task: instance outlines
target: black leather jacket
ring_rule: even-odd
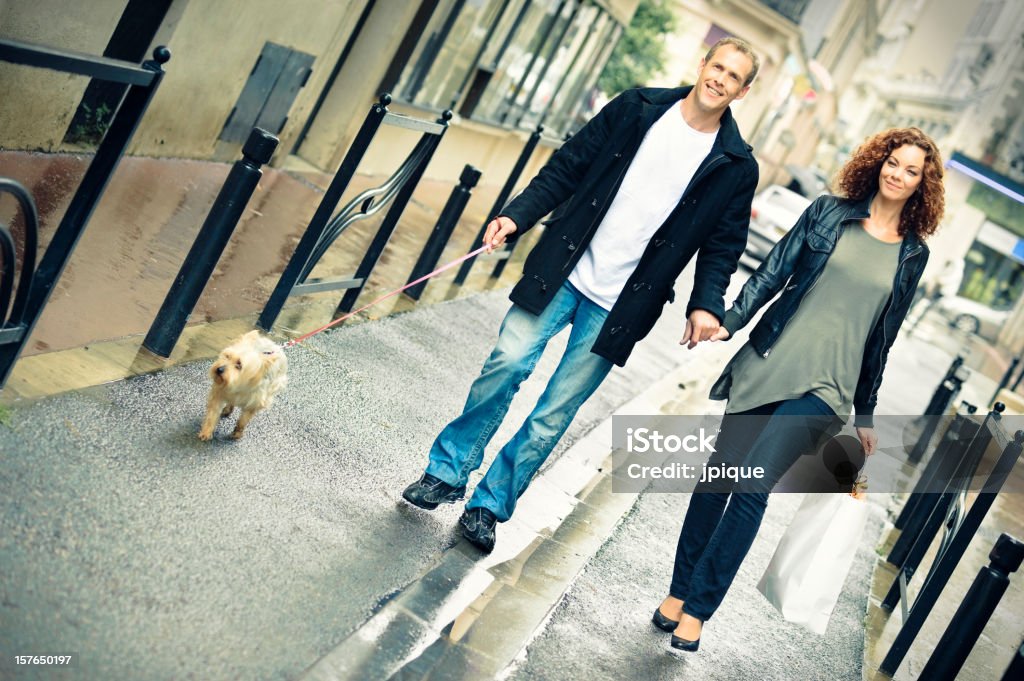
[[[758,353],[766,358],[805,295],[813,287],[833,251],[842,230],[851,223],[869,217],[870,196],[858,202],[831,196],[821,196],[810,205],[790,232],[776,245],[762,264],[745,284],[738,298],[724,316],[723,326],[732,334],[745,326],[761,307],[782,291],[751,332],[749,341]],[[929,250],[915,234],[907,234],[902,243],[892,293],[876,325],[868,337],[854,399],[857,426],[870,427],[888,353],[907,314],[928,258]],[[729,382],[720,380],[712,389],[711,399],[728,399]]]

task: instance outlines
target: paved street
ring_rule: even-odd
[[[707,384],[738,344],[708,344],[691,353],[679,347],[683,301],[677,302],[623,370],[616,370],[583,411],[510,522],[499,527],[499,550],[486,559],[457,538],[458,505],[427,513],[410,508],[398,498],[402,487],[420,473],[433,435],[459,408],[507,307],[506,290],[453,300],[319,336],[290,352],[290,387],[271,411],[257,416],[242,442],[230,441],[226,424],[210,444],[195,438],[207,390],[206,361],[14,408],[0,434],[0,583],[3,653],[77,651],[82,660],[75,670],[18,672],[16,678],[149,679],[326,678],[549,679],[561,678],[858,679],[861,675],[870,574],[890,495],[871,495],[871,517],[836,613],[824,639],[784,622],[753,588],[800,499],[796,494],[775,497],[758,540],[697,655],[676,659],[648,618],[665,591],[687,495],[609,493],[607,417],[618,409],[696,413],[719,408],[703,399]],[[897,343],[879,412],[919,413],[950,359],[934,336]],[[562,334],[518,397],[495,442],[506,440],[533,403],[565,340]]]
[[[226,439],[231,427],[222,425],[213,443],[201,443],[196,436],[208,386],[206,361],[10,409],[10,427],[0,427],[0,587],[4,654],[28,650],[68,650],[82,654],[80,670],[56,674],[70,678],[294,678],[360,625],[392,594],[411,582],[456,539],[454,527],[461,508],[446,507],[431,515],[410,508],[398,499],[402,488],[421,473],[432,437],[458,409],[491,344],[508,303],[505,290],[426,307],[408,313],[322,335],[290,352],[290,387],[271,411],[258,415],[241,443]],[[675,345],[682,330],[680,301],[624,371],[616,371],[583,410],[562,445],[563,449],[670,368],[700,358]],[[506,440],[539,395],[541,380],[526,384],[495,442]],[[552,372],[564,334],[537,367],[538,380]]]

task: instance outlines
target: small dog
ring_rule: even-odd
[[[256,413],[271,406],[274,396],[287,385],[287,360],[281,347],[254,330],[244,335],[222,351],[210,369],[212,383],[205,416],[199,435],[200,440],[209,441],[220,418],[230,415],[236,406],[242,410],[232,435],[233,440],[241,438],[248,423]]]

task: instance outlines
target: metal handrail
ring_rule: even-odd
[[[12,237],[4,225],[0,225],[0,234],[3,238],[3,280],[0,286],[0,326],[19,326],[24,320],[31,286],[35,270],[38,244],[38,213],[32,196],[20,183],[8,178],[0,178],[0,193],[8,193],[14,196],[20,205],[24,218],[24,240],[23,257],[18,284],[13,306],[10,306],[10,299],[13,289],[16,253]]]
[[[403,163],[388,180],[379,186],[363,191],[342,208],[330,221],[327,225],[299,278],[299,283],[305,282],[318,262],[334,242],[354,223],[369,218],[378,213],[393,200],[429,150],[421,140]],[[359,207],[359,212],[352,213]]]
[[[54,70],[97,78],[104,80],[131,85],[152,86],[159,74],[131,62],[103,57],[26,42],[0,39],[0,61]]]

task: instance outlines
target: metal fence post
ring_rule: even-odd
[[[932,681],[954,681],[1009,584],[1009,574],[1018,570],[1024,560],[1024,544],[1006,533],[1000,535],[989,555],[990,565],[980,570],[921,673],[920,678]]]
[[[375,134],[388,113],[387,106],[391,101],[390,94],[380,94],[378,102],[372,106],[320,203],[258,319],[257,326],[266,332],[270,331],[308,262],[335,209]]]
[[[485,218],[484,222],[467,252],[472,252],[480,245],[486,232],[487,225],[493,217],[497,215],[507,202],[521,175],[541,138],[543,130],[543,125],[538,125],[529,138],[502,188],[497,196],[489,214]],[[470,259],[461,265],[454,280],[458,284],[463,284],[472,268],[475,259]]]
[[[958,355],[952,362],[946,374],[935,391],[924,413],[925,423],[920,437],[908,457],[909,463],[916,463],[921,460],[933,436],[939,421],[961,388],[963,380],[958,373],[964,362],[964,358]]]
[[[1000,680],[1001,681],[1019,681],[1019,679],[1024,678],[1024,642],[1022,642]]]
[[[896,542],[887,560],[901,569],[880,607],[891,611],[902,597],[899,586],[901,576],[907,584],[912,579],[934,538],[944,524],[959,492],[968,487],[980,461],[993,438],[993,426],[1004,409],[1000,402],[962,448],[963,454],[949,457],[948,464],[936,473],[934,487],[942,491],[930,495],[919,507]]]
[[[164,75],[163,66],[171,57],[170,51],[162,45],[154,49],[153,58],[138,66],[116,60],[98,58],[48,47],[0,39],[0,60],[129,84],[129,89],[102,139],[36,269],[25,306],[25,314],[15,339],[0,343],[0,390],[4,386],[21,351],[28,341],[36,324],[95,208],[147,109]]]
[[[976,433],[978,424],[958,413],[949,425],[937,444],[920,477],[894,524],[895,529],[904,530],[920,520],[922,505],[933,504],[937,497],[937,481],[948,477],[953,473],[958,462],[965,452],[965,445]],[[969,416],[977,412],[974,406],[963,401],[962,406]],[[930,512],[930,505],[924,512],[925,516]],[[890,557],[889,562],[898,563]]]
[[[177,275],[143,343],[144,347],[161,357],[169,357],[185,325],[210,277],[262,175],[261,166],[270,160],[279,142],[278,138],[263,129],[253,128],[242,150],[243,158],[235,162]]]
[[[1008,385],[1011,378],[1016,369],[1021,362],[1021,355],[1013,358],[1010,365],[1002,377],[993,394],[989,401],[989,405],[995,402],[998,397],[1000,391]]]
[[[927,618],[957,565],[980,526],[1024,449],[1024,431],[1017,431],[1007,444],[952,540],[936,561],[915,600],[909,616],[904,622],[879,669],[890,677],[894,676],[907,652]]]
[[[431,234],[428,238],[407,282],[407,284],[426,275],[435,268],[446,245],[454,229],[470,198],[472,188],[476,186],[481,176],[481,171],[470,165],[466,164],[460,176],[459,183],[453,190]],[[404,291],[408,296],[418,301],[428,282],[422,282]]]
[[[338,315],[350,312],[354,306],[392,234],[402,213],[410,200],[441,140],[441,135],[432,136],[421,141],[425,148],[424,155],[396,196],[378,231],[357,268],[354,278],[360,280],[359,284],[348,289],[342,298],[335,312]],[[436,122],[443,125],[445,131],[453,115],[452,110],[445,110]]]
[[[964,417],[957,415],[938,444],[919,480],[894,525],[901,533],[900,538],[902,542],[898,540],[887,560],[897,566],[902,565],[908,546],[901,553],[900,545],[904,545],[919,533],[924,521],[934,508],[944,486],[941,481],[948,480],[966,453],[968,444],[978,429],[977,425]]]

